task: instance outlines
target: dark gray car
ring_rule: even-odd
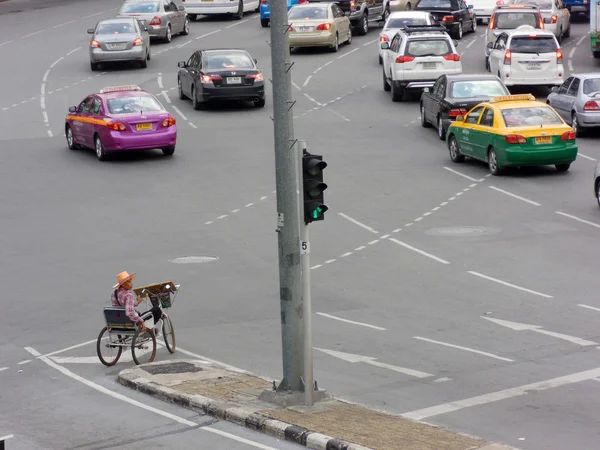
[[[188,35],[190,28],[190,21],[184,7],[176,4],[174,0],[126,0],[117,13],[117,17],[130,17],[138,19],[145,26],[146,26],[151,37],[163,39],[167,43],[171,41],[172,36],[177,34]]]
[[[551,93],[547,99],[547,103],[555,109],[558,114],[562,116],[564,120],[572,126],[578,137],[585,133],[586,129],[594,127],[600,127],[600,72],[593,73],[575,74],[567,78],[561,86],[553,88]]]
[[[93,35],[91,40],[89,50],[91,71],[98,70],[100,63],[133,61],[138,63],[143,68],[147,68],[147,61],[151,59],[150,41],[150,37],[145,26],[141,24],[135,18],[117,18],[99,21],[95,29],[89,29],[87,33]]]

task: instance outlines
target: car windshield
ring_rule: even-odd
[[[402,18],[391,18],[386,25],[385,29],[396,28],[403,28],[407,26],[415,26],[428,25],[426,18],[408,17]]]
[[[555,40],[552,36],[520,36],[518,37],[513,37],[510,44],[510,50],[514,53],[536,54],[545,53],[554,53],[559,48]]]
[[[418,57],[427,56],[443,56],[451,53],[451,49],[447,40],[443,39],[432,39],[428,40],[409,40],[406,51],[406,55]]]
[[[96,30],[96,34],[100,35],[115,34],[134,33],[136,32],[135,28],[132,23],[122,22],[115,22],[111,23],[103,23],[99,24]]]
[[[444,9],[448,10],[453,9],[459,9],[457,8],[453,8],[451,0],[421,0],[415,7],[414,9],[417,10],[440,9]]]
[[[475,80],[471,81],[456,81],[451,84],[450,97],[455,98],[493,97],[496,96],[509,95],[508,91],[500,81],[496,80]]]
[[[584,80],[583,87],[583,93],[586,94],[590,94],[596,92],[600,92],[600,78],[596,78],[592,79],[588,79]]]
[[[127,114],[139,112],[155,112],[164,110],[161,104],[152,96],[147,95],[145,96],[135,96],[129,97],[111,98],[107,100],[108,109],[110,114]]]
[[[524,25],[528,25],[534,28],[538,28],[539,24],[539,17],[537,13],[529,12],[531,13],[515,13],[512,12],[508,13],[501,13],[497,14],[494,29],[515,29],[520,26]]]
[[[534,107],[518,108],[502,109],[502,115],[507,127],[537,126],[550,125],[558,125],[563,123],[559,116],[550,107],[542,106],[538,106]]]
[[[296,20],[300,19],[304,20],[321,19],[328,19],[328,11],[326,7],[303,7],[295,8],[293,7],[288,14],[288,19],[292,19]]]
[[[203,67],[209,70],[236,69],[254,69],[254,65],[253,61],[249,55],[241,52],[223,52],[225,53],[209,54],[207,55]]]
[[[532,4],[536,6],[540,9],[547,10],[551,10],[552,8],[552,1],[550,0],[514,0],[512,4]]]
[[[135,1],[133,2],[128,2],[124,3],[120,11],[122,13],[151,13],[159,11],[159,3],[155,1]]]

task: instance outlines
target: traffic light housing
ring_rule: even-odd
[[[323,170],[327,167],[327,163],[323,161],[321,155],[313,155],[305,151],[302,158],[302,162],[304,211],[304,218],[305,224],[320,220],[324,220],[324,213],[329,209],[324,203],[324,191],[328,187],[323,181]]]

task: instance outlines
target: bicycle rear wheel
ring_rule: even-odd
[[[148,329],[142,331],[138,329],[133,337],[131,349],[134,362],[138,365],[153,362],[156,352],[156,338],[153,332]]]
[[[111,343],[107,327],[104,327],[101,331],[98,337],[97,344],[97,354],[102,364],[108,367],[112,366],[117,363],[120,357],[122,352],[122,346],[117,346]]]
[[[165,343],[168,351],[172,354],[175,352],[176,346],[175,334],[173,326],[171,320],[168,316],[165,316],[163,320],[163,325],[162,330]]]

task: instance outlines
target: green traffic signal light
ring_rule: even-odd
[[[328,207],[324,205],[320,205],[313,209],[311,215],[314,220],[318,220],[328,209]]]

